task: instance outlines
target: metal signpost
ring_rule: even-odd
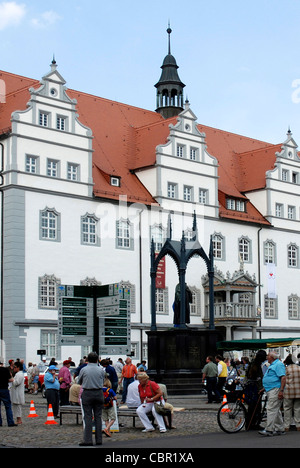
[[[89,286],[59,285],[58,290],[59,301],[58,318],[58,324],[59,346],[91,346],[99,355],[130,354],[131,350],[130,333],[131,335],[130,318],[130,289],[121,287],[117,283],[101,286]]]

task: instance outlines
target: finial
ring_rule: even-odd
[[[170,36],[172,32],[172,29],[170,27],[170,20],[168,23],[168,27],[167,31],[168,35],[168,53],[170,56],[171,52],[171,49]]]
[[[287,134],[288,136],[292,135],[292,133],[290,129],[290,125],[288,128]]]
[[[55,56],[53,53],[53,58],[51,64],[51,69],[54,70],[56,69],[57,65],[55,58]]]

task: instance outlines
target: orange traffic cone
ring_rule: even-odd
[[[54,425],[59,424],[54,420],[54,416],[52,406],[50,403],[48,409],[47,419],[45,423],[46,424],[50,425]]]
[[[31,401],[30,408],[30,412],[28,416],[27,417],[33,418],[38,417],[37,412],[36,414],[34,403],[32,399]]]
[[[231,412],[230,411],[230,410],[227,404],[227,401],[226,394],[224,394],[223,399],[221,413]]]

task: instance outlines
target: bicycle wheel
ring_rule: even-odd
[[[232,403],[225,403],[220,407],[218,412],[217,419],[219,426],[224,432],[229,433],[235,433],[240,431],[244,427],[246,419],[246,409],[244,405],[239,401]]]

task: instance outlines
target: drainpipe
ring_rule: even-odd
[[[260,227],[257,234],[258,252],[258,278],[259,296],[259,304],[261,311],[262,311],[261,294],[261,264],[260,245],[261,240],[260,238],[260,234],[262,230],[262,227]],[[259,334],[260,339],[261,337],[261,313],[263,312],[260,313],[259,326],[260,329]]]
[[[0,350],[2,356],[3,354],[2,344],[3,342],[3,327],[4,323],[3,310],[3,291],[4,287],[3,278],[3,250],[4,240],[3,242],[4,234],[4,195],[2,187],[3,185],[3,180],[4,158],[4,145],[0,141],[1,153],[0,181],[1,203],[1,246],[1,282],[0,286],[1,290],[0,292],[1,296],[0,301],[0,341],[1,345]]]
[[[141,217],[142,217],[143,210],[140,210],[139,213],[139,277],[140,289],[139,293],[140,299],[140,324],[144,323],[143,322],[143,289],[142,278],[143,280],[142,267],[142,221]],[[143,331],[144,330],[140,329],[140,353],[141,361],[143,358]]]

